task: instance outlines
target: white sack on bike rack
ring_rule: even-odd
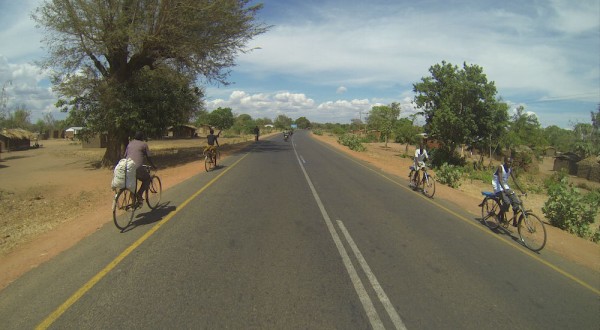
[[[136,171],[137,167],[135,163],[132,159],[126,158],[119,160],[119,163],[115,166],[114,171],[113,179],[111,185],[112,190],[125,189],[129,190],[135,194],[136,184]]]

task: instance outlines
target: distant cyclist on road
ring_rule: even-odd
[[[260,131],[258,126],[256,126],[253,130],[253,132],[255,136],[255,141],[258,141],[259,139],[259,135]]]
[[[142,182],[140,187],[136,194],[138,203],[143,201],[143,194],[149,187],[151,178],[150,174],[143,166],[146,159],[153,169],[156,168],[150,157],[150,150],[147,143],[144,140],[144,136],[143,132],[139,131],[135,133],[135,138],[128,143],[124,156],[133,160],[136,165],[136,178]]]
[[[210,132],[210,133],[211,134],[207,135],[207,145],[205,148],[205,152],[209,151],[210,150],[216,150],[217,147],[219,147],[218,138],[221,132],[221,131],[216,135],[215,136],[214,131],[211,127]],[[215,143],[216,145],[216,147],[215,148]]]

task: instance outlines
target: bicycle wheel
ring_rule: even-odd
[[[481,220],[487,227],[493,230],[499,227],[500,223],[499,220],[499,216],[500,206],[497,201],[493,198],[485,197],[481,205],[481,211],[482,215]]]
[[[211,155],[209,154],[208,153],[205,157],[205,168],[206,172],[207,172],[211,171],[214,167],[214,163]]]
[[[435,193],[435,180],[432,176],[428,175],[424,175],[424,177],[422,181],[422,191],[424,195],[432,199]]]
[[[526,212],[519,215],[518,226],[518,232],[522,242],[526,247],[535,252],[542,250],[546,243],[546,239],[547,239],[545,227],[542,221],[534,214],[530,212]]]
[[[150,185],[146,191],[146,203],[150,209],[155,209],[159,205],[161,198],[162,190],[162,186],[161,181],[159,177],[154,174],[151,179]]]
[[[113,217],[114,223],[116,227],[122,230],[128,227],[133,219],[135,211],[135,195],[126,189],[122,189],[117,193],[116,193],[114,198],[113,205]]]
[[[414,187],[414,182],[413,178],[414,174],[414,170],[411,170],[408,176],[409,178],[409,185],[410,187]]]

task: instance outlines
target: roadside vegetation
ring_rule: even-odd
[[[599,214],[600,206],[600,189],[583,184],[577,187],[570,183],[566,173],[560,172],[548,178],[539,175],[538,162],[548,153],[570,153],[582,159],[590,158],[597,165],[600,152],[600,106],[595,112],[591,112],[591,123],[574,123],[571,130],[553,126],[542,128],[535,114],[528,112],[522,105],[509,112],[509,106],[498,97],[494,82],[488,81],[480,66],[463,64],[461,69],[444,61],[429,68],[430,75],[413,84],[414,103],[419,111],[403,117],[402,109],[397,103],[373,107],[364,122],[357,119],[348,124],[313,124],[313,131],[328,131],[338,136],[338,142],[355,151],[366,151],[364,144],[374,142],[383,143],[386,148],[388,141],[405,144],[406,148],[402,157],[413,158],[408,152],[409,147],[425,144],[430,157],[429,161],[438,181],[453,188],[459,188],[465,180],[491,182],[494,169],[505,156],[512,157],[515,171],[520,186],[529,193],[542,194],[548,198],[541,210],[552,225],[589,240],[600,242]],[[417,117],[425,121],[424,125],[416,125]]]

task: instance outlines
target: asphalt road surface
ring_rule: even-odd
[[[0,329],[50,328],[55,329],[447,329],[598,329],[600,325],[600,279],[598,274],[577,266],[549,252],[532,253],[509,236],[489,231],[468,213],[440,200],[427,198],[407,188],[407,179],[386,175],[366,164],[352,159],[311,138],[307,131],[297,131],[286,143],[281,134],[256,142],[248,149],[229,158],[213,172],[202,173],[163,193],[163,202],[159,210],[140,209],[132,226],[122,233],[110,223],[68,251],[24,275],[0,293]]]

